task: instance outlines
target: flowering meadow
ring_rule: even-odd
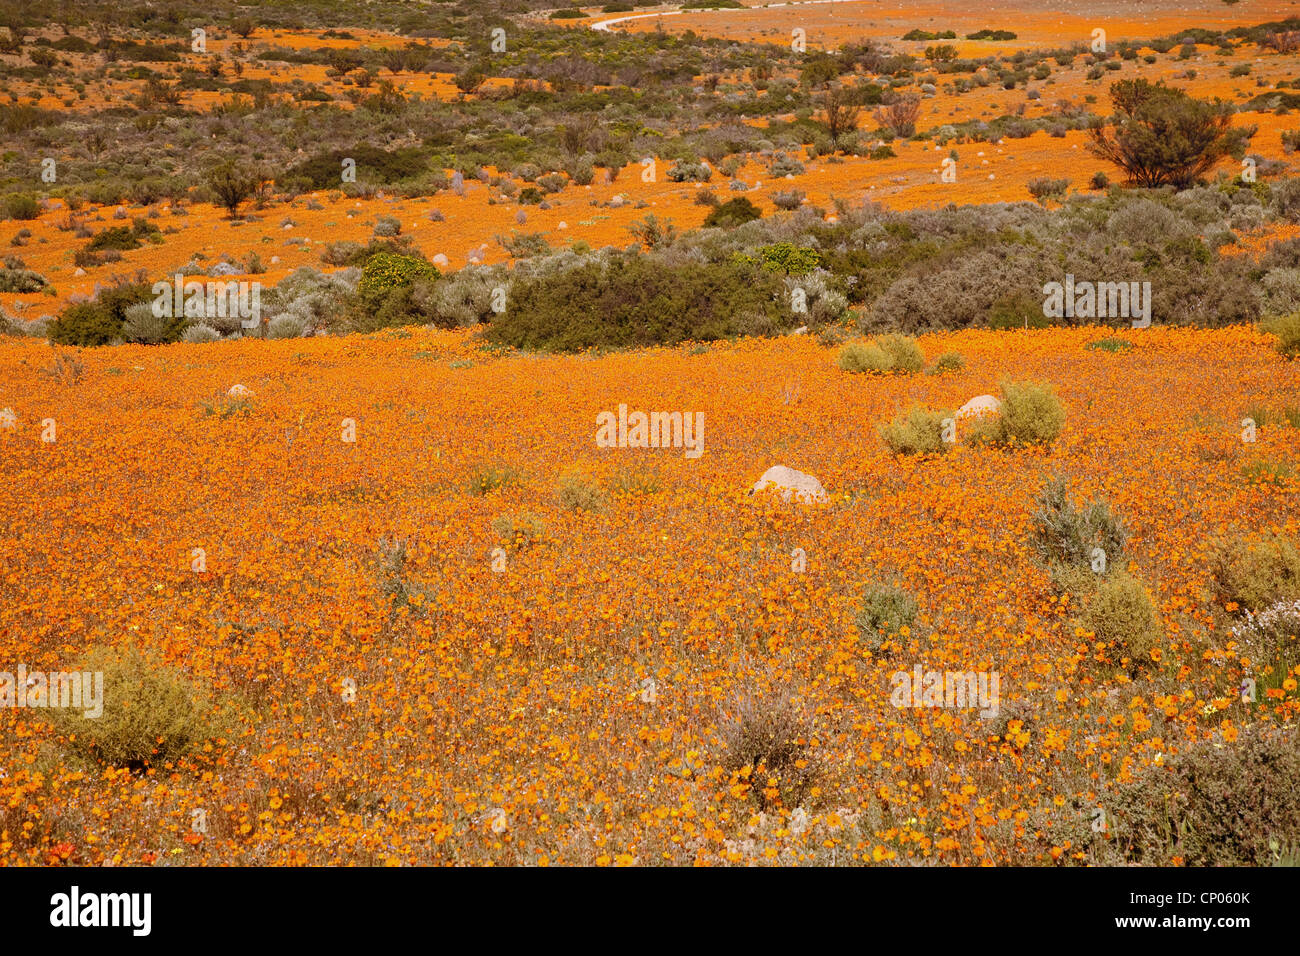
[[[89,719],[34,707],[0,707],[0,862],[7,864],[1077,864],[1112,860],[1120,837],[1098,824],[1129,788],[1196,747],[1227,747],[1250,729],[1293,722],[1300,710],[1296,676],[1249,661],[1213,588],[1211,541],[1231,533],[1300,533],[1294,501],[1300,434],[1286,413],[1300,404],[1300,369],[1250,326],[1212,330],[1088,328],[930,334],[917,339],[927,359],[956,350],[965,364],[943,374],[856,376],[837,369],[835,350],[806,335],[568,357],[485,350],[465,332],[399,328],[365,336],[58,350],[26,338],[0,341],[0,511],[0,631],[10,659],[44,671],[107,669],[105,713],[145,721],[152,752],[115,763],[101,759],[109,737]],[[1150,594],[1162,636],[1141,660],[1128,660],[1086,628],[1070,591],[1057,587],[1030,547],[1035,496],[1055,476],[1080,500],[1104,498],[1129,530],[1123,562]],[[947,454],[895,455],[878,428],[911,405],[949,410],[1010,380],[1050,383],[1066,412],[1059,438],[1047,445],[957,443]],[[999,712],[891,704],[890,675],[914,668],[999,673]],[[619,407],[696,411],[704,452],[596,445],[596,417]],[[865,591],[873,582],[906,590],[918,613],[884,641],[857,622]],[[812,504],[749,491],[773,464],[816,475],[829,500]],[[755,736],[767,745],[761,761],[744,757]],[[1238,685],[1253,675],[1259,694],[1247,701]]]

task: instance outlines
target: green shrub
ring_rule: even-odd
[[[604,510],[606,503],[606,495],[597,483],[579,474],[570,472],[561,475],[557,485],[557,492],[561,503],[567,510],[593,512]]]
[[[160,344],[178,341],[185,326],[184,316],[154,316],[152,302],[140,302],[126,308],[120,336],[127,342],[141,344]]]
[[[440,273],[433,265],[421,258],[382,252],[373,255],[366,261],[356,293],[366,306],[373,308],[378,307],[394,290],[409,286],[418,279],[437,279]]]
[[[732,228],[760,218],[762,213],[747,197],[737,197],[712,209],[703,223],[704,227]]]
[[[197,324],[186,328],[181,337],[182,341],[193,344],[204,344],[221,339],[220,333],[210,326],[205,324]]]
[[[1279,602],[1300,598],[1300,552],[1292,540],[1274,532],[1251,537],[1232,536],[1216,539],[1211,547],[1210,566],[1216,599],[1228,606],[1252,612],[1262,610]]]
[[[419,177],[429,171],[429,152],[419,147],[407,147],[389,151],[370,145],[357,144],[349,149],[339,149],[317,154],[285,170],[284,174],[276,178],[277,185],[284,189],[288,183],[307,181],[314,189],[338,188],[341,184],[344,159],[352,159],[355,163],[356,174],[359,182],[390,184]]]
[[[1234,866],[1267,866],[1274,861],[1281,843],[1294,843],[1300,831],[1300,744],[1295,729],[1259,725],[1244,728],[1232,742],[1218,736],[1191,743],[1117,788],[1107,813],[1115,839],[1129,862],[1146,866],[1179,864],[1189,867]]]
[[[839,368],[844,371],[854,373],[884,374],[892,370],[892,360],[884,351],[874,344],[850,343],[841,350],[838,361]]]
[[[1082,622],[1095,636],[1128,661],[1130,671],[1135,672],[1149,663],[1151,651],[1159,645],[1161,630],[1158,613],[1145,588],[1140,581],[1121,571],[1108,576],[1099,586],[1085,607]]]
[[[940,374],[958,371],[965,367],[965,362],[963,356],[955,352],[946,352],[939,356],[930,371],[934,374]]]
[[[22,268],[7,268],[0,268],[0,293],[16,293],[21,294],[41,291],[48,285],[47,280],[38,273]]]
[[[905,335],[892,333],[878,337],[874,342],[890,359],[891,371],[899,373],[913,373],[921,371],[925,366],[924,355],[914,339]]]
[[[908,592],[897,587],[877,582],[869,582],[866,587],[862,603],[855,617],[855,623],[862,638],[873,650],[879,650],[885,641],[901,634],[903,627],[912,628],[919,610],[916,600]]]
[[[518,473],[512,468],[506,465],[498,464],[488,464],[479,467],[471,477],[469,488],[471,494],[483,496],[508,486],[517,484],[519,480]]]
[[[1064,425],[1065,417],[1064,407],[1049,385],[1031,382],[1019,383],[1003,383],[1002,388],[1002,406],[997,420],[1002,441],[1015,441],[1024,444],[1050,444],[1058,436]]]
[[[954,413],[950,411],[932,411],[915,406],[893,421],[880,427],[880,435],[890,449],[897,454],[934,454],[947,452],[953,443],[944,440],[944,420],[955,420]]]
[[[96,300],[86,303],[75,303],[66,307],[48,327],[48,336],[52,343],[78,346],[101,346],[121,338],[126,309],[137,303],[152,299],[151,287],[144,284],[129,284],[102,289]]]
[[[37,219],[40,214],[40,204],[32,197],[25,194],[11,194],[5,198],[3,206],[4,218],[15,220],[28,221]]]
[[[635,348],[656,345],[677,345],[686,340],[709,341],[744,334],[772,334],[790,325],[791,318],[780,310],[781,279],[773,274],[727,264],[666,265],[648,256],[620,255],[565,271],[515,278],[511,284],[506,313],[493,317],[486,334],[491,342],[531,350],[579,351],[595,347]]]
[[[545,539],[547,529],[544,521],[535,514],[524,512],[514,516],[501,516],[495,519],[492,526],[508,549],[515,551],[527,550]]]
[[[1058,475],[1046,483],[1035,500],[1037,507],[1031,519],[1030,543],[1038,558],[1049,568],[1067,567],[1098,573],[1109,573],[1122,567],[1120,563],[1128,537],[1127,530],[1105,500],[1093,500],[1078,511],[1069,495],[1066,480]],[[1105,562],[1099,571],[1094,571],[1094,549],[1101,549]]]
[[[211,723],[210,705],[203,690],[176,668],[164,663],[151,653],[132,648],[122,650],[99,648],[91,651],[78,669],[103,675],[103,714],[97,718],[86,718],[79,709],[51,708],[45,712],[57,731],[66,738],[68,749],[107,765],[137,769],[175,760],[204,739],[216,735],[220,728]]]
[[[1275,347],[1279,353],[1289,359],[1294,359],[1300,356],[1300,312],[1276,318],[1262,325],[1264,330],[1278,336],[1278,341]]]
[[[140,248],[142,244],[133,228],[123,226],[107,228],[94,235],[86,247],[87,251],[94,252],[111,249],[122,251]]]
[[[1120,353],[1125,352],[1134,348],[1134,344],[1130,341],[1121,338],[1113,337],[1106,337],[1087,344],[1086,348],[1093,350],[1098,350],[1113,353]]]

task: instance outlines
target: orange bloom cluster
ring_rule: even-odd
[[[0,669],[73,669],[90,646],[149,647],[223,701],[223,719],[189,756],[142,771],[80,761],[40,710],[0,708],[0,863],[405,864],[888,863],[919,859],[968,864],[1070,860],[1070,848],[1043,845],[1035,822],[1074,800],[1088,800],[1197,740],[1256,721],[1290,721],[1300,708],[1294,679],[1249,705],[1231,694],[1239,667],[1209,599],[1208,539],[1231,527],[1300,533],[1286,469],[1264,482],[1242,474],[1255,461],[1295,465],[1300,431],[1272,423],[1245,444],[1239,425],[1247,406],[1300,404],[1300,372],[1253,330],[1148,329],[1119,332],[1136,346],[1120,353],[1087,348],[1105,329],[946,333],[920,339],[928,358],[956,349],[967,361],[957,373],[876,378],[840,373],[834,351],[805,336],[600,356],[489,356],[465,333],[401,329],[367,337],[114,348],[82,352],[82,378],[52,374],[49,345],[0,341],[0,407],[14,410],[15,427],[0,430]],[[1127,559],[1155,596],[1167,634],[1151,665],[1174,693],[1088,668],[1092,639],[1029,553],[1032,497],[1057,472],[1084,498],[1106,495],[1132,531]],[[941,457],[896,458],[875,429],[911,403],[952,409],[1006,379],[1052,382],[1068,410],[1063,434],[1049,450],[958,446]],[[780,787],[759,768],[727,769],[725,731],[742,700],[787,691],[810,723],[808,750],[822,770],[803,807],[780,806]],[[703,414],[706,452],[693,460],[677,449],[597,448],[596,414],[623,405]],[[890,705],[890,673],[925,669],[1000,672],[1003,715]],[[853,622],[867,581],[893,582],[915,595],[921,614],[888,658],[872,650]],[[776,463],[816,475],[831,501],[810,506],[746,496],[755,479]],[[575,470],[607,494],[603,509],[566,509],[556,481]],[[524,546],[503,539],[494,522],[529,518],[546,529]],[[485,469],[510,478],[481,494]]]

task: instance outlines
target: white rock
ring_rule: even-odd
[[[957,412],[957,418],[978,417],[999,413],[1001,405],[1000,400],[994,396],[985,394],[973,398],[963,405]]]
[[[559,221],[557,228],[560,230],[567,230],[568,228],[567,222],[563,221]]]
[[[448,266],[449,260],[445,254],[439,253],[432,258],[433,264],[441,268]]]
[[[237,383],[230,388],[228,392],[228,396],[237,398],[240,397],[247,397],[252,395],[252,391],[245,385]]]
[[[824,502],[828,500],[828,496],[819,481],[813,476],[782,466],[775,466],[767,470],[751,490],[751,494],[770,488],[780,489],[781,500],[789,502],[793,497],[802,502]]]

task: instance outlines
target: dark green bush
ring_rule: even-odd
[[[737,197],[714,208],[705,219],[703,227],[712,227],[731,228],[761,218],[762,213],[747,197]]]
[[[573,351],[602,346],[625,348],[676,344],[687,340],[706,341],[742,334],[774,333],[790,321],[779,308],[780,278],[757,269],[718,264],[670,266],[644,256],[618,256],[606,264],[591,263],[566,272],[530,279],[515,279],[505,313],[494,320],[486,333],[491,341],[523,349]]]

